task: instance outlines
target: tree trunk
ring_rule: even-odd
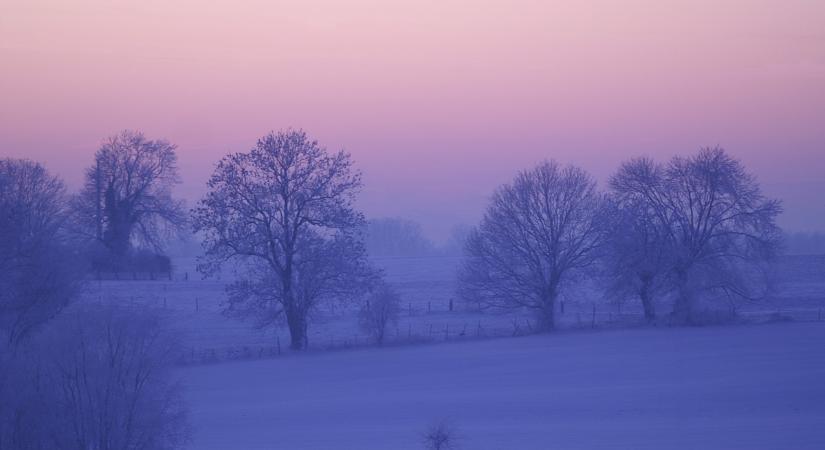
[[[673,316],[679,322],[685,324],[694,324],[694,295],[691,289],[687,270],[681,270],[677,272],[677,293],[674,305]]]
[[[554,289],[546,292],[542,295],[541,304],[538,313],[538,330],[542,332],[552,332],[555,328],[555,322],[554,318],[555,314],[555,303],[557,295]]]
[[[651,282],[650,279],[642,278],[642,286],[639,294],[642,304],[645,318],[647,322],[651,322],[655,320],[655,308],[650,290],[650,286]]]
[[[287,321],[290,334],[290,349],[295,350],[304,350],[306,343],[305,337],[306,337],[306,316],[293,308],[287,308]]]

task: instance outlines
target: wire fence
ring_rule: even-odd
[[[282,327],[265,337],[247,333],[250,325],[221,317],[222,289],[215,284],[205,283],[191,272],[178,271],[165,273],[137,272],[96,274],[88,295],[99,302],[112,301],[135,307],[151,306],[165,313],[174,325],[186,321],[184,333],[200,335],[192,339],[183,339],[182,364],[195,364],[231,360],[268,358],[290,355],[289,340]],[[382,345],[388,347],[529,335],[540,332],[537,322],[525,311],[498,314],[482,313],[450,299],[417,300],[404,302],[398,323],[389,327]],[[561,331],[676,326],[669,315],[663,314],[653,322],[646,321],[639,305],[606,302],[560,301],[556,313],[556,328]],[[332,351],[376,347],[377,343],[358,329],[355,306],[330,303],[315,319],[310,328],[313,332],[308,338],[306,352]],[[708,310],[701,312],[701,323],[708,324],[754,323],[788,321],[811,322],[825,322],[825,298],[814,303],[818,307],[756,305],[743,310],[734,308]],[[118,281],[139,281],[144,283],[122,283]],[[231,337],[222,336],[229,331],[233,332]],[[202,334],[213,339],[199,339]]]
[[[398,326],[389,326],[382,343],[360,332],[320,334],[308,338],[303,353],[337,351],[384,347],[400,347],[412,345],[467,341],[532,335],[540,333],[536,321],[527,317],[510,316],[506,317],[445,318],[443,313],[433,314],[435,320],[428,320],[427,314],[416,321],[400,321]],[[190,346],[181,357],[181,364],[197,364],[236,360],[247,360],[280,357],[296,353],[289,349],[289,337],[278,334],[269,345],[234,345],[210,347]],[[579,310],[557,321],[556,331],[566,332],[653,327],[670,327],[679,325],[666,315],[652,322],[647,321],[642,314],[604,312],[597,308],[594,314],[592,309],[587,317]],[[819,309],[788,309],[739,312],[707,312],[713,317],[705,317],[704,325],[753,324],[775,322],[825,322],[825,310]]]

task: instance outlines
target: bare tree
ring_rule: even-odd
[[[397,324],[400,311],[400,298],[396,291],[388,285],[382,283],[373,292],[362,306],[359,312],[359,324],[362,330],[370,335],[379,346],[383,345],[388,327],[393,324]]]
[[[254,317],[260,326],[270,325],[284,316],[288,325],[293,349],[305,348],[309,314],[322,302],[338,298],[348,298],[362,293],[376,274],[369,267],[360,231],[364,225],[364,217],[352,204],[361,185],[360,173],[355,170],[350,155],[342,151],[330,155],[302,131],[289,131],[265,135],[250,152],[233,154],[221,159],[208,183],[209,192],[193,212],[194,230],[204,236],[205,256],[198,268],[206,275],[213,274],[228,260],[240,261],[246,265],[246,276],[229,286],[228,313]]]
[[[428,450],[455,450],[459,448],[458,443],[458,438],[456,429],[446,420],[441,420],[430,425],[422,437],[424,448]]]
[[[435,251],[435,247],[431,241],[425,237],[420,225],[416,222],[400,218],[381,218],[369,220],[367,225],[366,236],[366,245],[370,256],[417,256],[432,255]]]
[[[140,132],[127,130],[107,139],[95,155],[95,164],[86,171],[85,185],[76,202],[79,218],[86,226],[89,233],[113,254],[119,257],[126,255],[134,243],[157,250],[161,249],[170,232],[179,230],[185,224],[185,213],[182,201],[172,198],[172,187],[179,182],[177,166],[176,146],[164,140],[149,140]]]
[[[50,319],[65,307],[80,291],[83,273],[83,264],[78,259],[67,225],[66,198],[64,184],[38,164],[27,160],[1,159],[0,164],[0,329],[5,335],[4,343],[15,345],[36,327]]]
[[[180,388],[172,376],[171,369],[178,356],[175,337],[170,335],[157,315],[144,309],[128,311],[95,304],[66,312],[54,320],[13,359],[9,361],[11,371],[7,373],[3,404],[0,408],[0,448],[109,449],[136,449],[159,450],[181,448],[189,438],[187,415]]]
[[[625,163],[611,179],[610,184],[612,191],[610,197],[612,233],[605,246],[605,260],[608,296],[620,301],[630,298],[636,298],[641,301],[646,320],[651,321],[656,317],[655,303],[657,298],[665,295],[671,287],[671,249],[667,238],[668,232],[667,224],[661,222],[658,218],[656,209],[634,190],[626,188],[636,183],[649,183],[656,175],[656,167],[652,160],[641,158]]]
[[[774,220],[781,211],[781,202],[764,197],[758,183],[739,161],[732,158],[721,148],[705,148],[690,158],[675,157],[665,167],[645,162],[644,170],[628,171],[625,177],[614,179],[613,189],[620,195],[637,199],[655,216],[658,228],[663,231],[669,255],[673,287],[676,293],[674,317],[687,323],[696,322],[697,302],[703,293],[718,292],[732,300],[740,298],[753,299],[763,294],[769,285],[764,277],[766,266],[775,256],[781,241],[781,232]],[[632,163],[628,167],[642,167],[641,162]]]
[[[555,302],[565,284],[571,277],[592,265],[597,256],[597,250],[604,240],[604,198],[597,192],[595,181],[584,171],[575,167],[560,168],[555,162],[543,162],[533,169],[521,172],[512,183],[500,187],[494,194],[479,227],[471,233],[467,240],[466,259],[459,273],[461,294],[466,300],[478,302],[482,307],[527,308],[538,315],[540,329],[553,330]]]

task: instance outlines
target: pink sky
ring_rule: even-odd
[[[204,1],[4,0],[0,9],[0,156],[23,156],[42,161],[76,187],[102,138],[128,127],[178,143],[183,179],[180,194],[196,199],[215,161],[229,151],[245,151],[267,130],[301,126],[328,147],[349,149],[366,176],[361,206],[371,216],[403,216],[419,220],[436,239],[443,238],[453,224],[476,221],[492,188],[545,157],[582,165],[603,181],[624,158],[641,154],[662,158],[718,143],[740,158],[759,176],[767,193],[786,200],[782,225],[798,230],[825,229],[825,3],[820,0],[692,0],[500,1]]]

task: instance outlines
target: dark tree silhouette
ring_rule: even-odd
[[[675,157],[665,167],[647,162],[632,162],[625,166],[621,175],[613,179],[612,188],[617,195],[639,202],[655,219],[656,229],[662,232],[669,257],[668,267],[676,297],[673,314],[677,319],[686,323],[697,322],[697,302],[703,293],[720,292],[732,300],[740,298],[753,299],[764,293],[769,284],[764,281],[765,265],[774,258],[780,246],[781,231],[774,221],[781,211],[781,203],[763,195],[755,178],[745,170],[743,165],[720,148],[706,148],[690,158]],[[646,244],[640,241],[637,251]]]
[[[80,289],[83,272],[68,229],[65,188],[62,182],[48,173],[41,165],[27,160],[1,159],[0,164],[0,330],[5,334],[4,344],[15,345],[35,328],[53,317],[73,299]]]
[[[182,202],[172,197],[172,187],[179,182],[177,167],[176,146],[164,140],[149,140],[142,133],[134,131],[124,131],[107,139],[96,154],[94,165],[86,170],[85,186],[75,202],[80,221],[86,225],[88,233],[105,246],[115,256],[121,257],[127,254],[134,243],[160,250],[170,231],[179,230],[185,223],[185,212]]]
[[[320,302],[359,295],[376,275],[368,266],[361,231],[364,225],[364,217],[352,204],[361,185],[360,173],[355,170],[350,155],[342,151],[330,154],[302,131],[289,131],[265,135],[250,152],[228,155],[219,162],[208,184],[208,192],[193,212],[194,230],[204,236],[205,256],[198,268],[205,274],[212,274],[229,260],[241,261],[246,267],[245,275],[229,287],[228,313],[254,317],[260,326],[270,325],[284,315],[288,325],[293,349],[305,348],[308,316]]]
[[[604,243],[604,198],[597,192],[595,181],[584,171],[575,167],[560,168],[555,162],[544,162],[533,169],[521,172],[512,183],[500,187],[494,194],[479,227],[469,234],[466,247],[466,259],[460,271],[460,291],[466,300],[480,305],[505,308],[528,308],[538,315],[540,329],[553,330],[555,302],[566,282],[577,272],[590,267],[596,258],[598,248]]]

